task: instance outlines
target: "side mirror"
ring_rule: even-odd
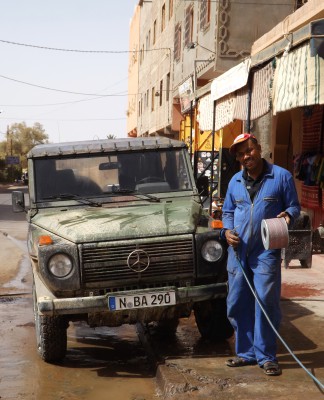
[[[202,196],[208,197],[209,193],[209,180],[207,176],[200,176],[197,180],[197,187],[199,195]]]
[[[12,206],[13,212],[21,212],[25,211],[25,204],[24,193],[20,191],[13,191],[12,194]]]

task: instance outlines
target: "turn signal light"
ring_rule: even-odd
[[[213,219],[210,222],[210,227],[213,229],[221,229],[223,228],[223,224],[221,220],[217,220]]]
[[[43,235],[38,238],[38,244],[41,246],[49,245],[53,244],[53,241],[51,237],[47,235]]]

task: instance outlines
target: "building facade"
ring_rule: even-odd
[[[150,1],[140,0],[135,10],[130,29],[129,90],[127,115],[128,119],[127,128],[129,136],[167,135],[177,139],[181,138],[181,132],[190,120],[190,134],[199,130],[196,120],[198,99],[210,90],[210,82],[217,77],[249,56],[252,43],[295,10],[298,5],[296,0],[287,1],[279,6],[277,0],[260,0],[256,3],[249,0],[236,1],[226,0],[213,1],[209,0],[192,1],[176,0],[154,0]]]
[[[129,137],[137,137],[137,128],[138,98],[138,87],[139,65],[139,54],[140,56],[139,47],[139,40],[140,34],[139,30],[140,24],[140,7],[138,6],[134,9],[134,13],[130,25],[129,38],[129,50],[128,73],[128,98],[127,121],[127,131]]]

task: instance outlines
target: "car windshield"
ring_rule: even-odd
[[[110,196],[112,199],[123,192],[133,193],[163,193],[190,190],[191,186],[185,157],[184,150],[161,151],[153,150],[152,151],[97,155],[78,155],[71,157],[34,159],[34,173],[36,201],[47,201],[51,198],[61,197],[65,194],[89,197]]]

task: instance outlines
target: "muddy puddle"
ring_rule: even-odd
[[[0,398],[8,400],[94,400],[151,400],[156,398],[155,371],[149,362],[148,357],[138,337],[135,327],[127,325],[116,328],[90,328],[84,323],[70,323],[68,330],[68,349],[66,358],[62,363],[54,365],[45,363],[38,355],[36,347],[35,330],[31,292],[32,280],[30,264],[26,254],[27,250],[26,242],[18,240],[13,237],[6,235],[17,250],[17,275],[2,284],[0,295]],[[21,259],[21,250],[24,254]]]

